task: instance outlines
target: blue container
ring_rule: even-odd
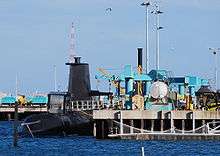
[[[27,100],[27,101],[32,103],[33,104],[38,105],[42,105],[47,103],[48,102],[48,98],[43,96],[36,96],[32,97],[28,97]]]
[[[5,96],[7,97],[3,97],[1,100],[1,103],[4,104],[14,104],[16,100],[16,98],[11,96]]]

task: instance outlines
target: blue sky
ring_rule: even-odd
[[[91,1],[71,0],[0,0],[0,39],[1,43],[0,58],[0,90],[9,93],[14,93],[15,87],[15,76],[18,75],[18,82],[19,92],[25,94],[37,91],[43,92],[47,92],[54,89],[53,76],[53,66],[56,65],[57,69],[57,79],[59,88],[63,90],[67,89],[68,67],[64,65],[67,61],[69,46],[69,34],[71,22],[74,22],[76,27],[76,48],[77,54],[81,55],[84,61],[90,63],[92,86],[94,89],[96,85],[94,77],[97,72],[97,67],[122,69],[125,64],[131,64],[136,67],[136,47],[145,47],[145,22],[144,9],[140,5],[142,0],[95,0]],[[210,79],[214,77],[214,59],[212,54],[208,50],[209,47],[220,47],[220,0],[188,0],[184,1],[174,0],[160,0],[161,10],[165,13],[161,15],[161,24],[164,28],[161,32],[160,47],[161,51],[160,59],[161,69],[165,69],[173,71],[176,76],[189,75],[196,75]],[[154,29],[155,17],[150,14],[150,67],[152,70],[155,66],[155,33]],[[112,12],[105,12],[107,7],[112,7]]]

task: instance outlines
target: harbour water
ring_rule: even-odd
[[[63,137],[57,137],[31,138],[20,138],[18,143],[19,147],[16,148],[12,147],[12,143],[13,139],[12,136],[13,128],[12,122],[2,121],[0,123],[0,155],[4,156],[11,155],[20,155],[24,156],[29,155],[44,155],[49,156],[64,155],[89,156],[93,155],[100,156],[98,155],[115,156],[119,155],[122,156],[124,155],[129,156],[141,156],[141,147],[143,146],[145,149],[145,155],[149,156],[160,155],[220,155],[220,141],[146,141],[124,140],[97,140],[92,137],[69,136]]]

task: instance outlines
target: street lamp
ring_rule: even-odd
[[[150,3],[149,0],[147,0],[141,4],[141,6],[145,6],[146,12],[145,10],[146,16],[146,49],[145,47],[146,55],[146,74],[148,74],[149,70],[149,31],[148,33],[149,27],[149,7]]]
[[[215,84],[216,86],[215,87],[217,93],[218,85],[218,67],[217,69],[218,65],[218,62],[217,53],[220,52],[220,48],[209,48],[210,51],[214,54],[215,58]]]
[[[153,13],[156,15],[156,70],[159,70],[159,65],[160,67],[159,61],[159,57],[160,53],[159,48],[159,39],[160,35],[159,37],[159,31],[164,28],[160,26],[160,22],[159,15],[163,13],[162,10],[161,12],[158,5],[156,5],[156,11],[152,12]]]
[[[54,90],[56,93],[57,89],[57,70],[56,65],[52,66],[54,67]]]

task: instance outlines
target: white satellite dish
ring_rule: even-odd
[[[166,95],[167,97],[168,91],[168,86],[163,82],[157,81],[153,83],[150,90],[150,94],[153,98],[157,99],[159,98],[161,99],[165,97]]]

